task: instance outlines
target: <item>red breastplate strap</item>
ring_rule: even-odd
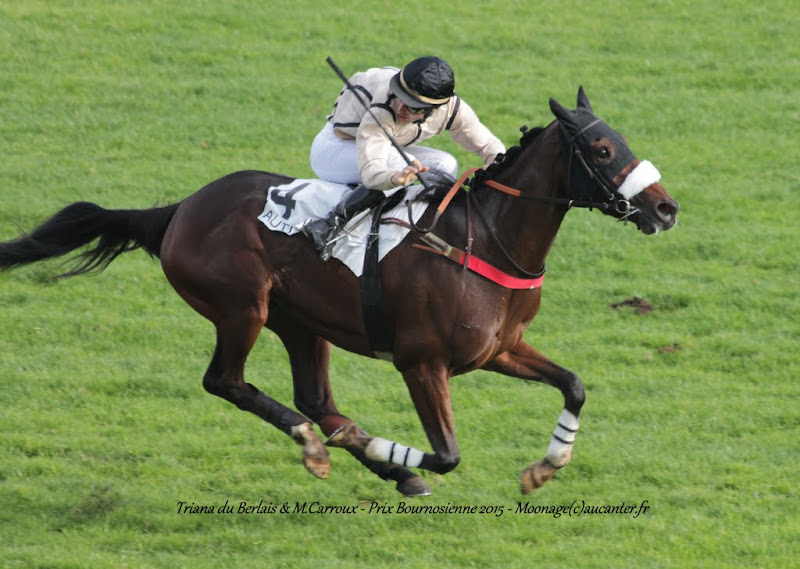
[[[459,249],[451,246],[440,238],[428,232],[420,237],[429,247],[417,244],[413,244],[414,247],[444,256],[452,261],[481,276],[506,288],[518,290],[528,290],[541,287],[544,279],[544,271],[537,277],[524,279],[512,276],[484,261]]]

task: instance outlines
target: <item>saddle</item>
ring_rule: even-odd
[[[264,210],[258,218],[268,229],[290,235],[296,235],[309,221],[326,218],[347,193],[353,190],[347,186],[314,179],[298,179],[289,183],[268,188]],[[419,221],[430,204],[423,201],[416,201],[410,204],[404,203],[414,199],[424,188],[414,185],[408,188],[403,202],[391,207],[382,207],[382,216],[394,218],[402,222],[397,224],[380,224],[379,231],[378,255],[380,260],[402,241],[410,231],[408,225]],[[366,210],[355,215],[342,230],[342,237],[337,240],[332,250],[332,256],[347,266],[359,278],[363,271],[367,237],[371,231],[371,214]],[[387,192],[387,196],[392,196],[393,192]]]

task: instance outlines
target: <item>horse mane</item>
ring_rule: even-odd
[[[540,126],[529,129],[525,124],[519,129],[522,133],[519,144],[508,149],[505,154],[500,154],[496,157],[494,162],[486,169],[477,171],[469,185],[471,189],[475,189],[481,185],[482,180],[495,178],[498,174],[506,170],[516,161],[526,148],[544,132],[546,128]]]
[[[504,153],[498,154],[493,163],[485,169],[477,170],[471,179],[468,179],[464,184],[472,190],[475,190],[482,185],[482,180],[495,178],[499,173],[509,168],[519,157],[525,149],[545,131],[546,127],[537,126],[531,129],[524,125],[519,129],[522,133],[519,144],[510,148]],[[441,172],[431,171],[426,174],[429,183],[430,190],[422,193],[418,199],[433,203],[440,203],[455,181]]]

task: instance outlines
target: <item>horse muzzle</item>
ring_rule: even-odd
[[[675,226],[677,222],[677,214],[680,208],[679,203],[670,196],[659,183],[655,183],[636,196],[631,199],[631,206],[638,210],[635,214],[629,217],[643,233],[648,235],[668,230]]]

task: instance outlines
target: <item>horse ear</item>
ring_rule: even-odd
[[[586,94],[582,86],[580,86],[578,92],[577,98],[577,102],[578,108],[584,108],[590,112],[593,113],[592,107]]]
[[[562,120],[566,123],[572,123],[571,112],[558,103],[554,98],[550,98],[549,103],[551,110],[558,119]]]

